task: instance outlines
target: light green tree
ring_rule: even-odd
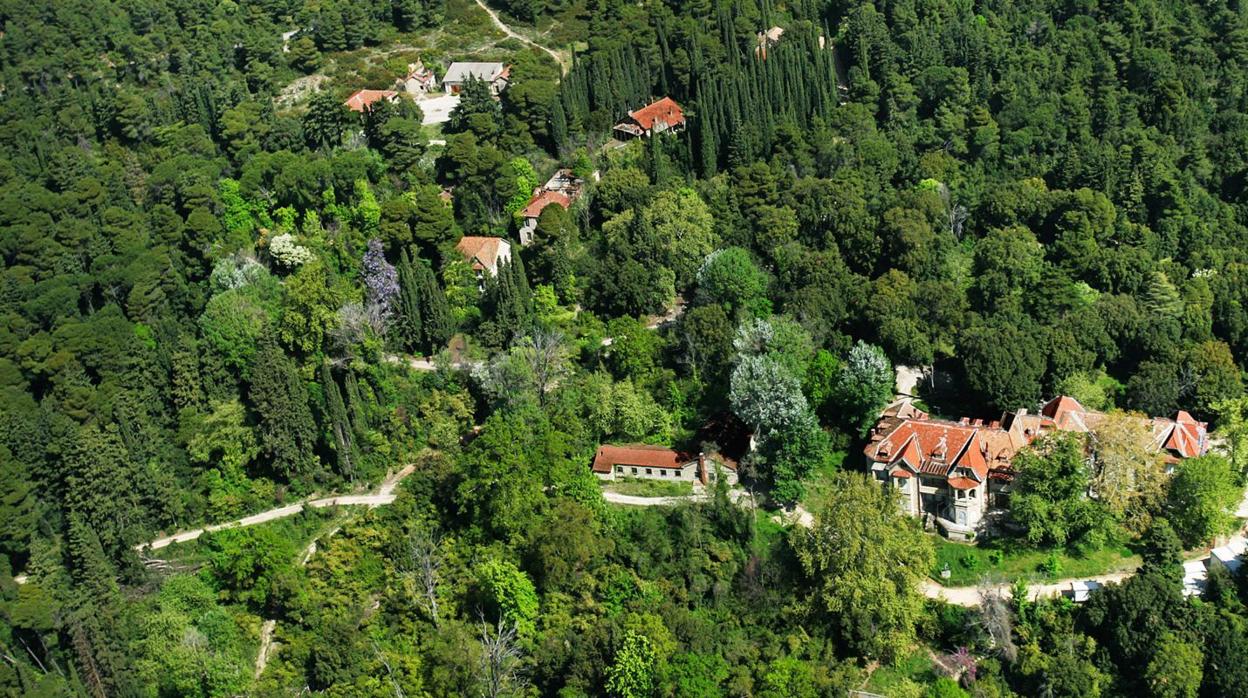
[[[684,187],[679,189],[662,191],[653,198],[643,212],[643,217],[657,239],[666,257],[665,263],[675,273],[677,288],[684,288],[693,283],[702,260],[715,249],[720,240],[714,229],[714,220],[708,207],[693,189]]]
[[[1167,516],[1185,545],[1192,546],[1207,542],[1232,530],[1236,521],[1232,511],[1242,495],[1243,489],[1238,483],[1230,462],[1220,454],[1211,454],[1196,458],[1183,460],[1176,466],[1174,477],[1170,485],[1167,506]]]
[[[525,573],[508,560],[491,558],[478,567],[477,578],[484,595],[493,605],[496,612],[503,623],[513,625],[520,637],[531,637],[534,631],[539,608],[539,601],[534,585]]]
[[[1191,642],[1182,639],[1173,633],[1167,632],[1160,637],[1154,647],[1152,659],[1144,669],[1144,675],[1147,683],[1156,698],[1195,698],[1200,688],[1203,675],[1204,657],[1199,647]]]
[[[902,514],[891,495],[870,478],[860,474],[838,473],[832,486],[813,504],[814,524],[809,528],[794,528],[791,542],[802,570],[805,605],[811,614],[826,621],[831,632],[851,651],[866,656],[894,662],[915,640],[916,627],[923,614],[924,599],[918,587],[934,563],[932,544],[913,519]]]
[[[656,672],[658,657],[650,639],[644,635],[629,630],[625,635],[612,663],[608,668],[606,687],[609,694],[621,698],[650,698],[655,695],[657,679]]]

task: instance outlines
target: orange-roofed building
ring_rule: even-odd
[[[397,101],[398,97],[398,93],[393,90],[382,90],[362,89],[352,94],[344,103],[349,109],[356,112],[363,113],[376,103],[383,100],[391,102]]]
[[[571,169],[558,169],[543,186],[535,189],[532,196],[523,209],[517,213],[520,220],[519,237],[521,246],[527,246],[532,243],[535,230],[542,211],[552,204],[556,204],[567,211],[583,192],[584,182],[581,178],[575,176]]]
[[[1046,403],[1036,415],[1022,409],[989,423],[964,418],[958,422],[934,419],[904,402],[884,413],[874,428],[864,452],[875,477],[900,494],[902,510],[940,528],[952,538],[972,538],[993,510],[1005,510],[1014,473],[1011,462],[1015,454],[1043,434],[1061,431],[1082,433],[1095,432],[1106,414],[1086,409],[1072,397],[1060,396]],[[1181,410],[1173,419],[1151,418],[1151,449],[1165,453],[1166,461],[1171,466],[1180,460],[1205,454],[1209,447],[1207,426]]]
[[[592,471],[600,480],[611,481],[622,478],[657,479],[661,480],[711,483],[721,474],[731,486],[738,481],[735,461],[704,454],[691,455],[660,446],[641,444],[601,445],[596,453],[591,466]]]
[[[511,250],[510,243],[503,238],[478,236],[465,236],[457,243],[456,249],[466,258],[481,279],[485,273],[497,277],[499,265],[510,260],[511,256]]]
[[[682,107],[669,97],[665,97],[634,111],[630,111],[627,117],[614,127],[615,133],[623,139],[647,137],[667,131],[678,132],[685,129],[686,121]]]

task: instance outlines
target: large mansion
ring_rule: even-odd
[[[1091,432],[1106,416],[1102,413],[1088,410],[1073,398],[1062,396],[1045,403],[1039,414],[1030,414],[1024,408],[989,423],[964,418],[957,422],[932,418],[905,401],[888,409],[872,431],[864,452],[875,478],[899,493],[903,510],[941,528],[949,537],[971,538],[980,527],[990,509],[1005,509],[1013,476],[1012,459],[1015,453],[1042,434],[1058,431]],[[1168,465],[1208,451],[1207,426],[1180,410],[1173,419],[1151,418],[1151,448],[1164,453]]]

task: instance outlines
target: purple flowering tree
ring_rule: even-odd
[[[382,243],[376,239],[372,239],[368,243],[363,259],[362,273],[365,286],[366,303],[370,312],[377,314],[387,321],[393,313],[393,301],[398,296],[399,288],[397,271],[385,258]]]

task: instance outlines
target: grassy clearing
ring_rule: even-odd
[[[753,548],[756,553],[761,553],[772,548],[785,534],[786,526],[773,520],[774,512],[758,509],[754,511],[755,521],[755,534],[753,542]]]
[[[604,486],[607,490],[621,494],[636,496],[651,497],[686,496],[693,494],[692,482],[683,481],[671,481],[634,478],[622,478],[614,481]]]
[[[1066,552],[1030,549],[1007,541],[994,545],[957,543],[933,536],[936,552],[936,563],[930,574],[931,578],[947,586],[966,586],[976,584],[982,576],[989,575],[1007,581],[1016,579],[1043,580],[1051,581],[1062,578],[1087,577],[1135,569],[1141,562],[1140,557],[1124,547],[1107,547],[1084,556],[1077,556]],[[939,572],[947,565],[951,573],[950,579],[942,579]]]

